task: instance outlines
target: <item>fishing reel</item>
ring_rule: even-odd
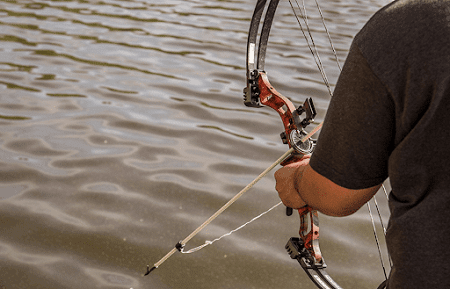
[[[303,157],[303,155],[307,155],[312,153],[316,144],[316,140],[310,138],[304,139],[307,135],[306,131],[303,129],[313,122],[316,115],[316,112],[312,98],[307,98],[304,103],[304,104],[300,106],[292,113],[293,117],[293,121],[296,123],[297,129],[291,130],[288,136],[286,131],[279,134],[283,143],[289,145],[295,149],[294,155],[298,157]],[[281,164],[284,165],[290,163],[288,158]],[[300,117],[303,113],[307,113],[306,114],[305,118],[301,119]]]

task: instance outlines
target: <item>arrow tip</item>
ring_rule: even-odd
[[[150,266],[148,264],[147,266],[147,272],[143,275],[145,276],[149,275],[153,270],[157,268],[158,267],[153,266],[150,270]]]

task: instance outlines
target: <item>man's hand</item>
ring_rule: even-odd
[[[295,209],[298,209],[305,206],[306,204],[300,196],[298,189],[298,183],[299,183],[303,173],[303,171],[308,164],[310,159],[310,155],[305,155],[300,161],[293,163],[289,164],[275,172],[276,186],[280,198],[285,206]]]

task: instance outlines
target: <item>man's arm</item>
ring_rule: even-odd
[[[277,182],[276,188],[283,203],[287,206],[297,209],[307,205],[325,214],[332,216],[346,216],[355,212],[363,205],[373,197],[382,184],[377,185],[369,188],[356,190],[344,188],[334,183],[325,177],[314,171],[309,164],[309,158],[298,163],[294,163],[282,168],[275,173],[275,177]]]

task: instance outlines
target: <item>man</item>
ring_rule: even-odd
[[[398,0],[386,6],[376,13],[356,36],[335,89],[315,151],[311,157],[276,171],[277,190],[285,205],[296,208],[307,205],[331,216],[345,216],[353,213],[372,197],[384,181],[389,177],[392,188],[389,200],[391,215],[387,232],[387,244],[393,263],[387,288],[450,288],[450,278],[448,272],[450,265],[450,164],[450,0]]]

